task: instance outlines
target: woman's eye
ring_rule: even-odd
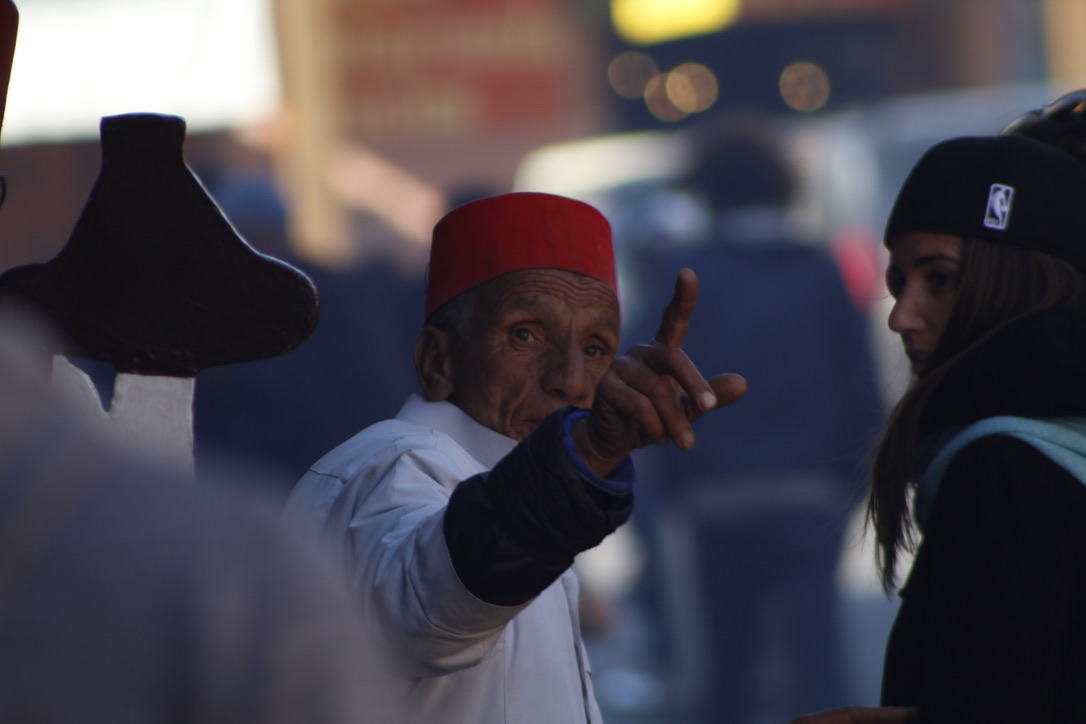
[[[953,286],[957,284],[958,278],[956,274],[952,274],[939,271],[932,271],[929,275],[929,283],[934,288],[941,289]]]
[[[899,297],[904,287],[904,279],[900,274],[888,273],[886,277],[886,282],[889,293],[895,299]]]

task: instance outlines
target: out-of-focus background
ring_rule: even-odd
[[[612,221],[618,248],[624,311],[631,330],[651,314],[638,262],[645,249],[700,244],[711,223],[707,209],[674,183],[699,152],[690,135],[703,120],[731,111],[756,112],[781,138],[781,150],[800,172],[801,188],[789,211],[799,241],[832,257],[867,331],[882,404],[891,404],[908,380],[898,347],[886,332],[880,230],[897,187],[924,148],[948,136],[996,132],[1016,116],[1086,82],[1086,3],[1081,0],[19,0],[20,26],[0,146],[0,167],[9,188],[0,216],[0,270],[50,258],[64,245],[100,170],[98,124],[105,115],[146,111],[187,118],[186,158],[243,236],[257,249],[290,262],[314,278],[322,298],[322,324],[308,343],[281,358],[205,371],[196,386],[197,459],[222,452],[244,456],[293,481],[320,455],[365,425],[394,414],[415,385],[410,353],[422,315],[422,288],[429,230],[444,211],[465,200],[508,190],[551,191],[594,202]],[[673,608],[658,617],[645,614],[638,596],[650,543],[631,526],[579,562],[589,595],[586,618],[601,703],[610,722],[709,722],[692,702],[712,686],[698,619],[713,613],[673,605],[695,598],[680,575],[665,577]],[[855,510],[836,572],[845,703],[876,703],[883,641],[896,604],[878,590]],[[753,663],[754,708],[738,724],[779,720],[797,713],[780,704],[781,663],[769,653]],[[694,324],[710,324],[715,310],[701,307]],[[697,270],[705,288],[715,284],[712,268]],[[671,643],[665,656],[650,641],[662,638]],[[711,554],[742,558],[742,547]]]

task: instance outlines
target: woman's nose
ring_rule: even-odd
[[[898,334],[914,333],[920,330],[923,324],[923,319],[918,306],[912,294],[905,290],[895,301],[888,317],[888,325],[891,330]]]

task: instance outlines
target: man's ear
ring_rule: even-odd
[[[433,402],[446,400],[455,392],[454,387],[451,356],[452,338],[448,333],[431,326],[424,326],[417,339],[414,354],[414,360],[417,378],[425,399]]]

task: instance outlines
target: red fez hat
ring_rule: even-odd
[[[605,283],[618,294],[610,224],[600,212],[586,203],[557,195],[529,192],[519,192],[488,197],[464,204],[447,213],[434,227],[427,275],[425,318],[456,296],[480,284],[512,271],[540,268],[560,269],[580,273]]]

